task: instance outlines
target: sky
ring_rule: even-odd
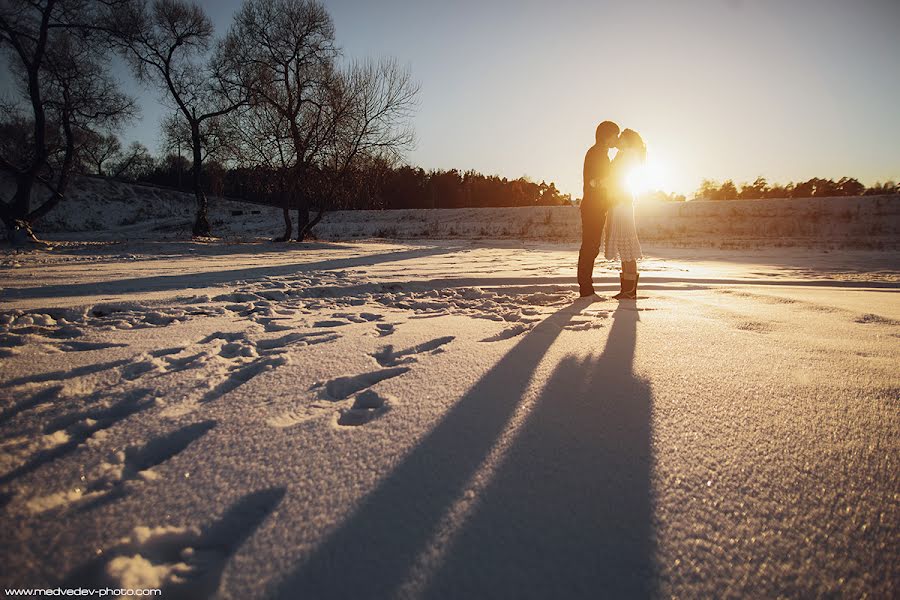
[[[421,90],[414,122],[417,143],[405,160],[422,168],[467,169],[513,178],[525,175],[536,181],[554,181],[562,191],[580,197],[582,161],[598,122],[609,119],[640,132],[648,146],[648,159],[655,168],[657,188],[690,196],[703,179],[751,181],[760,175],[779,182],[852,176],[867,184],[900,177],[900,2],[893,0],[745,0],[686,0],[679,2],[636,0],[474,1],[325,0],[345,59],[393,57],[410,69]],[[142,119],[124,131],[125,140],[138,139],[157,150],[160,117],[164,112],[155,91],[127,83],[142,105]],[[201,0],[220,33],[224,33],[242,0]]]

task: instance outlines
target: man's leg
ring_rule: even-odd
[[[605,213],[597,203],[591,203],[581,207],[582,235],[582,241],[579,253],[577,273],[577,278],[581,297],[593,294],[592,273],[595,259],[599,253],[605,219]]]

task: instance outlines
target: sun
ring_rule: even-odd
[[[626,181],[629,189],[634,196],[638,197],[648,192],[660,189],[665,189],[667,186],[666,170],[663,164],[658,161],[652,160],[648,161],[632,170],[626,177]]]

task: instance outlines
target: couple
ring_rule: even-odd
[[[633,198],[627,180],[630,173],[646,160],[646,148],[641,136],[629,128],[620,133],[618,125],[610,121],[604,121],[596,129],[596,143],[586,153],[584,165],[584,191],[581,205],[582,241],[579,254],[577,274],[581,297],[594,295],[592,273],[595,259],[599,253],[601,243],[605,237],[604,253],[607,260],[621,259],[622,268],[620,275],[620,292],[613,297],[619,299],[637,299],[638,276],[636,260],[643,258],[634,220]],[[607,152],[612,148],[619,149],[611,162]]]

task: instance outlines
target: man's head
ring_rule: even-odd
[[[620,130],[618,125],[611,121],[604,121],[598,125],[595,135],[595,139],[597,144],[608,148],[613,147],[619,135]]]

